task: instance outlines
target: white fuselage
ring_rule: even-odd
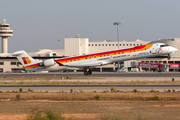
[[[127,53],[126,51],[124,54],[120,54],[105,56],[100,57],[96,58],[82,60],[69,62],[67,63],[63,63],[64,66],[60,66],[57,64],[54,65],[49,67],[41,67],[28,69],[28,71],[52,71],[69,70],[80,70],[85,68],[83,67],[67,67],[70,66],[87,65],[86,69],[87,68],[93,68],[96,66],[88,66],[88,64],[91,65],[96,65],[96,64],[100,65],[104,65],[109,64],[114,62],[118,62],[127,60],[131,60],[136,59],[150,57],[158,56],[170,54],[176,51],[177,51],[177,49],[173,47],[169,46],[164,46],[163,47],[164,43],[160,43],[156,44],[153,44],[152,47],[146,50],[133,52]],[[55,60],[59,60],[64,59],[64,58],[58,58]],[[126,49],[128,49],[127,47]],[[70,58],[69,56],[68,58]]]

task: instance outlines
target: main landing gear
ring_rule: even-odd
[[[84,70],[84,74],[85,76],[93,74],[92,73],[92,72],[89,68],[88,70]]]

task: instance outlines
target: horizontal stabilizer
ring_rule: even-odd
[[[18,56],[22,54],[28,54],[23,50],[19,50],[21,51],[18,51],[8,55],[6,56]]]

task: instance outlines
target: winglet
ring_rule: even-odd
[[[60,66],[64,66],[64,65],[56,60],[53,60]]]

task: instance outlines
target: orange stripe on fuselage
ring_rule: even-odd
[[[66,63],[66,61],[69,62],[73,62],[74,60],[77,61],[89,59],[91,56],[91,58],[95,58],[96,55],[96,58],[108,56],[114,55],[116,54],[117,56],[120,52],[120,54],[130,53],[131,50],[131,54],[135,50],[136,53],[139,49],[139,51],[146,50],[152,47],[153,44],[147,44],[149,45],[136,46],[132,48],[123,49],[119,50],[110,51],[98,53],[91,54],[79,56],[70,57],[66,58],[57,59],[55,60],[61,63]],[[123,52],[125,53],[122,53]]]
[[[75,60],[77,61],[89,59],[89,57],[94,58],[95,58],[96,55],[96,58],[108,56],[115,55],[115,52],[117,56],[120,52],[120,54],[125,54],[126,52],[129,53],[129,51],[133,51],[131,53],[135,52],[134,51],[134,49],[136,53],[139,49],[139,51],[146,50],[152,47],[153,44],[147,44],[149,45],[136,46],[132,48],[123,49],[119,50],[109,51],[98,53],[91,54],[78,56],[70,57],[66,58],[56,59],[56,61],[62,63],[66,63],[66,61],[69,62],[73,62]],[[33,64],[25,67],[25,69],[29,69],[39,67],[39,64],[41,63],[35,63],[37,64]],[[125,53],[122,53],[123,52]]]
[[[39,67],[39,64],[41,63],[35,63],[37,64],[33,64],[25,67],[25,69],[29,69]]]

